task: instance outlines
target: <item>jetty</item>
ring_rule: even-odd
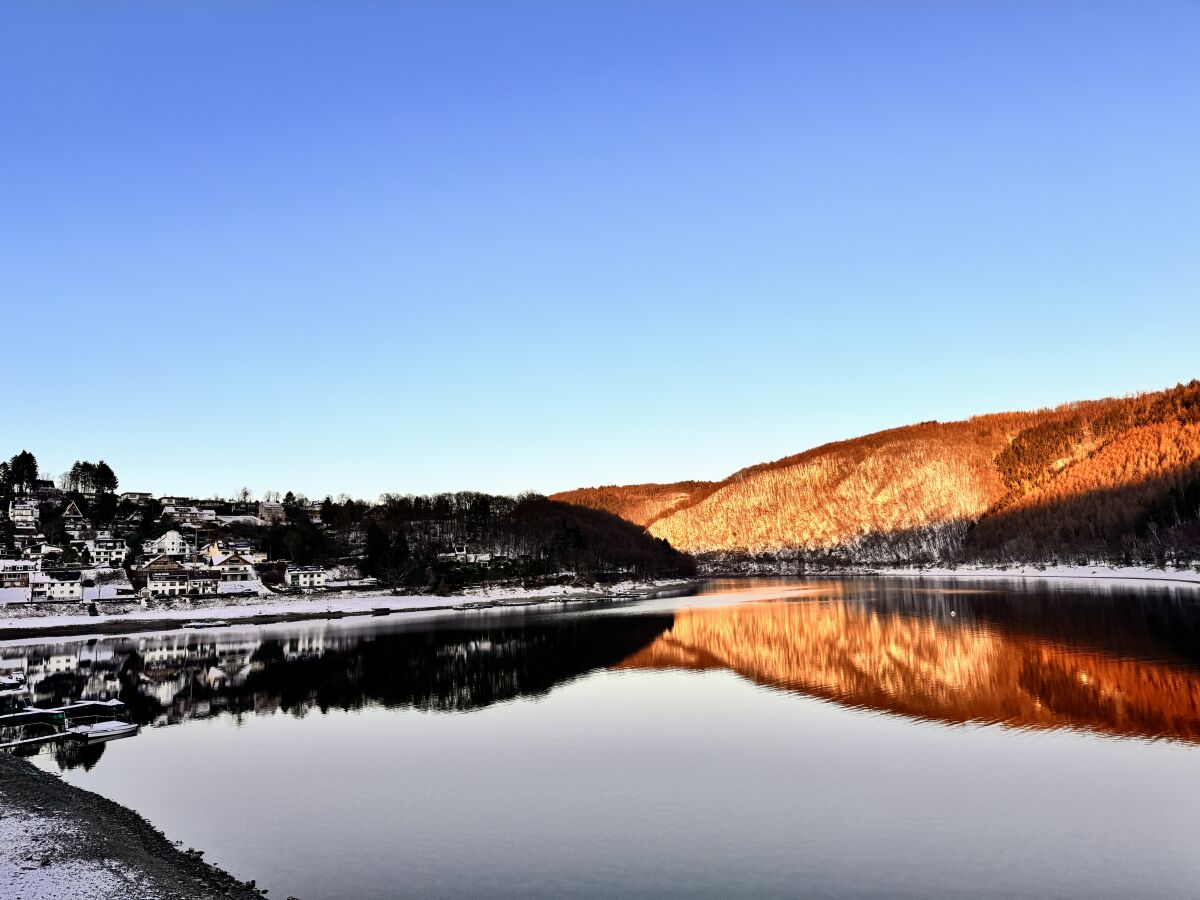
[[[104,701],[81,701],[57,707],[47,708],[28,706],[20,710],[0,715],[0,750],[66,741],[73,741],[89,744],[135,736],[141,730],[139,726],[124,719],[128,712],[125,704],[116,698]]]

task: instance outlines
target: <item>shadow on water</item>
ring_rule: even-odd
[[[302,717],[310,711],[378,706],[440,712],[470,711],[519,697],[537,696],[593,670],[611,667],[647,644],[672,624],[671,614],[621,618],[570,616],[524,621],[497,619],[484,625],[397,631],[308,628],[282,634],[259,631],[180,635],[176,633],[137,639],[102,640],[72,645],[44,645],[8,648],[0,652],[10,669],[22,665],[35,705],[60,705],[73,700],[118,698],[128,705],[132,720],[144,725],[167,725],[224,714],[236,716],[282,712]],[[93,767],[103,746],[56,753],[60,768]]]

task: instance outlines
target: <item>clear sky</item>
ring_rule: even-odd
[[[819,443],[905,423],[1157,388],[1200,376],[1200,5],[1189,3],[615,2],[251,2],[101,2],[6,4],[0,12],[0,274],[6,398],[0,456],[28,447],[55,474],[78,458],[110,461],[126,489],[228,494],[243,486],[305,493],[553,490],[592,484],[713,477]]]

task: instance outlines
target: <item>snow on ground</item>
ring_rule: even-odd
[[[29,592],[28,588],[14,587],[7,587],[5,588],[0,588],[0,605],[5,605],[9,603],[17,603],[26,601],[29,596]]]
[[[18,898],[22,900],[61,900],[68,897],[83,900],[129,896],[131,877],[127,872],[109,868],[99,860],[82,860],[63,855],[62,848],[64,841],[80,838],[70,824],[59,818],[45,817],[29,811],[1,808],[0,813],[0,896]]]
[[[871,569],[872,574],[896,576],[966,578],[1049,579],[1075,579],[1135,584],[1154,582],[1166,583],[1200,590],[1200,571],[1189,568],[1157,568],[1148,566],[1068,565],[1040,565],[1024,564],[1005,567],[966,565],[951,568],[934,566],[928,567]]]
[[[249,579],[251,580],[232,582],[220,582],[218,585],[218,594],[246,594],[256,596],[264,595],[266,591],[260,579]]]

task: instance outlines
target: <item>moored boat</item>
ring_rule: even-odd
[[[139,725],[132,723],[115,720],[105,720],[96,722],[71,726],[65,729],[66,736],[87,744],[93,744],[132,736],[138,733]]]

